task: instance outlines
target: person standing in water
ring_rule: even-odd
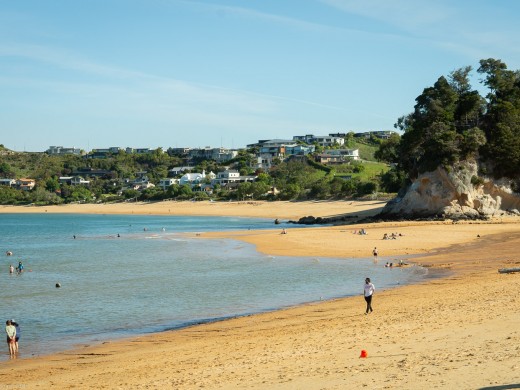
[[[378,252],[377,247],[374,247],[373,251],[374,263],[377,263],[378,259]]]
[[[9,348],[9,352],[11,357],[14,357],[16,349],[16,329],[14,325],[12,324],[11,320],[7,320],[5,329],[7,336],[7,343]]]
[[[366,302],[367,305],[365,314],[368,314],[373,311],[372,306],[371,307],[373,293],[375,292],[375,287],[371,282],[370,278],[366,278],[365,280],[364,291],[364,298]]]
[[[15,352],[18,353],[19,351],[19,341],[21,334],[21,332],[19,324],[13,319],[11,319],[11,324],[15,327],[16,331],[15,340]]]

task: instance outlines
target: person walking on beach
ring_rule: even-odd
[[[16,341],[16,329],[14,325],[13,327],[11,320],[7,320],[5,329],[7,336],[7,342],[9,349],[10,356],[12,357],[15,355]]]
[[[373,293],[375,292],[375,287],[371,282],[370,278],[366,278],[365,280],[364,291],[364,298],[366,302],[367,305],[365,314],[368,314],[373,311],[372,306],[371,307]]]
[[[377,262],[378,260],[378,252],[377,247],[374,247],[373,252],[374,262]]]

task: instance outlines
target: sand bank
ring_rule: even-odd
[[[379,247],[381,265],[394,255],[421,253],[418,263],[452,270],[450,277],[385,291],[377,291],[373,301],[374,313],[365,316],[362,296],[319,303],[132,339],[79,347],[75,350],[33,359],[20,358],[0,364],[0,383],[11,388],[92,388],[267,389],[326,389],[365,388],[376,389],[458,388],[464,389],[520,387],[520,274],[498,274],[498,268],[519,266],[520,224],[514,220],[490,223],[390,223],[335,227],[289,228],[288,234],[281,235],[280,230],[236,232],[222,234],[255,244],[260,251],[276,255],[300,255],[346,257],[369,257],[373,246]],[[288,202],[265,207],[251,204],[235,205],[239,214],[232,214],[233,205],[228,205],[222,214],[252,216],[263,208],[261,216],[295,219],[305,215],[323,216],[342,213],[341,205],[355,207],[341,201],[339,206],[317,203],[315,209],[309,202],[300,212]],[[382,240],[383,233],[402,233],[398,240]],[[352,233],[363,226],[369,235],[361,236]],[[368,359],[358,358],[362,349],[368,350]],[[397,267],[388,272],[400,272]]]
[[[232,202],[217,202],[203,201],[197,202],[185,201],[181,202],[173,201],[161,201],[159,202],[130,202],[107,204],[74,204],[50,206],[0,206],[0,213],[46,213],[112,214],[161,215],[187,215],[210,216],[234,216],[268,218],[288,220],[295,220],[308,215],[320,216],[349,215],[361,218],[377,214],[386,202],[378,201],[364,201],[360,202],[346,201],[310,201],[298,202],[286,201],[274,202],[254,201]]]

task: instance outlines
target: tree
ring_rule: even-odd
[[[2,162],[1,164],[0,162],[0,177],[10,177],[12,174],[12,170],[11,166],[7,163],[6,162]]]
[[[408,177],[412,179],[422,172],[434,170],[438,166],[449,166],[463,158],[476,154],[480,146],[485,142],[478,130],[479,119],[483,114],[483,101],[477,91],[471,90],[469,79],[470,67],[465,67],[451,73],[448,79],[443,76],[439,77],[433,86],[424,89],[422,94],[417,97],[413,113],[399,119],[395,126],[404,131],[397,148],[399,168],[405,171]],[[390,146],[396,146],[388,143],[379,153],[380,158],[392,158]]]
[[[193,192],[191,187],[189,185],[185,184],[184,184],[180,186],[179,185],[177,197],[181,199],[189,199],[193,196]]]
[[[59,204],[63,202],[63,200],[53,192],[49,192],[44,188],[38,186],[33,190],[31,195],[33,199],[34,202],[41,204]]]
[[[499,60],[492,59],[480,60],[479,74],[484,75],[483,84],[488,87],[486,114],[484,120],[484,132],[488,143],[482,148],[483,156],[493,167],[493,172],[496,178],[504,176],[513,178],[517,176],[520,169],[520,72],[508,70],[506,64]]]
[[[252,183],[248,182],[244,182],[239,184],[236,191],[237,198],[242,200],[252,195]]]
[[[400,136],[394,132],[387,140],[383,140],[380,145],[376,152],[374,153],[374,157],[379,161],[383,161],[389,163],[394,163],[398,162],[399,158],[399,150]]]
[[[60,188],[60,184],[57,177],[55,176],[51,178],[50,178],[45,181],[45,189],[50,192],[55,192]]]
[[[85,187],[79,185],[71,188],[71,191],[68,197],[67,196],[67,201],[83,201],[87,202],[91,200],[92,198],[92,193]]]

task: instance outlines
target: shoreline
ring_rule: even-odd
[[[429,386],[475,388],[493,384],[512,385],[520,383],[518,350],[514,349],[520,340],[520,322],[516,314],[520,308],[518,274],[498,274],[497,269],[518,264],[516,251],[520,244],[520,225],[516,219],[486,223],[385,223],[364,225],[370,235],[360,236],[351,233],[362,225],[290,228],[287,235],[279,235],[279,228],[267,231],[204,233],[202,239],[233,238],[254,244],[259,252],[277,255],[290,253],[337,257],[345,251],[365,257],[375,243],[384,257],[417,251],[413,261],[426,266],[453,271],[449,276],[384,291],[376,291],[373,314],[364,317],[362,297],[350,297],[310,303],[274,311],[209,323],[128,339],[113,341],[36,358],[26,358],[0,363],[0,383],[34,388],[51,384],[66,387],[79,383],[85,388],[141,387],[214,388],[337,388],[369,386],[373,388],[416,388],[419,382]],[[403,239],[381,241],[383,232],[396,231],[404,233]],[[368,349],[369,359],[359,359],[359,349]],[[275,210],[270,204],[271,212],[287,215],[297,210]],[[262,206],[249,205],[254,215]],[[505,282],[509,293],[503,293]],[[501,310],[507,303],[509,310]]]
[[[128,202],[108,204],[75,204],[42,206],[26,205],[22,206],[0,205],[0,213],[66,213],[89,214],[163,215],[224,216],[256,217],[291,220],[296,220],[303,216],[312,215],[312,213],[302,215],[302,210],[307,208],[315,211],[318,216],[349,215],[356,215],[360,219],[377,214],[387,202],[379,201],[278,201],[274,202],[260,201],[228,201],[224,202],[196,201],[159,201],[157,202]]]

